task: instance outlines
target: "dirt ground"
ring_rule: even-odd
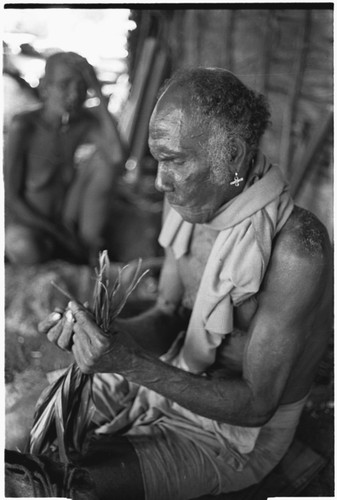
[[[50,343],[41,335],[37,333],[37,323],[42,319],[57,305],[64,305],[64,298],[49,284],[53,280],[68,290],[82,302],[88,299],[92,289],[92,271],[84,266],[74,266],[60,261],[56,261],[45,265],[22,269],[6,265],[6,291],[5,306],[6,310],[5,353],[6,421],[6,447],[24,449],[27,433],[31,426],[34,406],[39,395],[43,389],[57,375],[59,370],[69,365],[72,360],[71,355],[61,351]],[[299,496],[304,497],[334,497],[334,390],[333,367],[333,339],[322,362],[306,406],[303,412],[298,430],[297,437],[326,459],[326,465]],[[134,294],[123,314],[130,315],[149,306],[155,298],[157,289],[157,279],[160,259],[152,261],[153,269]]]

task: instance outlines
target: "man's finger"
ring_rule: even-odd
[[[63,319],[60,321],[53,327],[48,330],[47,335],[48,340],[53,343],[58,344],[58,340],[61,334],[63,329],[64,319]]]
[[[72,340],[73,332],[73,328],[75,321],[71,311],[68,310],[65,315],[64,317],[63,328],[61,332],[57,341],[58,346],[62,349],[69,350],[71,349]]]
[[[38,329],[39,333],[43,333],[44,334],[48,333],[48,331],[58,323],[62,317],[61,313],[57,311],[58,312],[54,312],[48,316],[45,320],[41,321],[38,325]]]
[[[79,325],[83,325],[87,323],[88,321],[87,311],[78,303],[74,301],[70,301],[68,305],[69,310],[70,310],[74,317],[76,321]]]

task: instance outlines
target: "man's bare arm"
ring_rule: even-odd
[[[162,362],[150,352],[142,347],[128,332],[126,323],[124,330],[109,338],[102,335],[98,328],[76,304],[71,304],[71,309],[76,319],[73,351],[80,368],[85,372],[117,372],[129,380],[145,386],[169,398],[195,413],[215,420],[242,426],[259,426],[265,423],[272,415],[280,402],[285,387],[291,373],[305,347],[306,336],[314,311],[323,292],[327,273],[325,256],[320,251],[313,254],[298,253],[289,247],[288,242],[281,242],[274,250],[274,256],[263,285],[258,307],[248,333],[249,337],[245,352],[242,376],[229,379],[214,378],[190,374]]]
[[[91,109],[98,123],[98,129],[91,131],[91,138],[97,145],[103,153],[107,161],[116,167],[123,167],[127,156],[127,146],[123,141],[118,129],[117,123],[115,119],[109,111],[107,105],[107,100],[102,92],[101,85],[94,69],[85,58],[77,55],[73,63],[79,68],[88,87],[94,91],[99,103],[97,106]]]
[[[28,153],[28,146],[33,127],[33,124],[25,117],[19,115],[13,118],[9,131],[7,148],[5,159],[5,178],[6,196],[10,202],[13,210],[21,221],[28,224],[33,227],[52,232],[53,226],[47,219],[37,212],[26,202],[24,194],[25,188],[25,176],[28,174],[25,171],[25,157]]]
[[[305,336],[310,324],[313,311],[324,286],[325,265],[321,257],[306,257],[281,253],[272,264],[259,301],[259,307],[251,326],[249,333],[250,338],[246,349],[242,377],[230,380],[210,378],[191,374],[162,363],[146,351],[131,343],[127,348],[133,352],[125,366],[120,366],[118,372],[130,380],[141,384],[158,392],[190,410],[206,417],[236,425],[257,426],[264,424],[273,414],[280,402],[284,388],[292,370],[304,349],[306,340]],[[120,336],[122,342],[123,331]]]

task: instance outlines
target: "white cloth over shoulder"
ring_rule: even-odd
[[[233,330],[233,306],[237,306],[251,296],[258,292],[266,270],[270,257],[273,238],[283,226],[291,214],[294,205],[288,191],[288,187],[279,168],[269,163],[264,155],[260,153],[242,193],[220,208],[212,220],[205,225],[219,232],[207,262],[200,285],[187,332],[184,345],[180,353],[178,366],[194,373],[201,373],[215,361],[216,350],[221,343],[224,336]],[[164,247],[171,247],[177,259],[188,252],[193,233],[194,225],[183,220],[177,212],[171,209],[165,221],[158,241]]]

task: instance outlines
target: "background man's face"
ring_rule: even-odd
[[[208,150],[209,133],[198,130],[179,100],[174,97],[168,100],[164,97],[164,101],[160,100],[152,116],[150,123],[149,146],[152,154],[158,162],[158,170],[156,182],[157,189],[165,193],[170,204],[185,220],[195,223],[202,223],[210,220],[219,207],[228,200],[226,190],[230,175],[224,164],[220,175],[215,173]]]
[[[57,111],[60,110],[60,114],[66,113],[77,113],[85,101],[87,89],[86,85],[80,73],[66,64],[60,63],[52,69],[52,74],[47,77],[45,87],[46,101],[48,105]]]

